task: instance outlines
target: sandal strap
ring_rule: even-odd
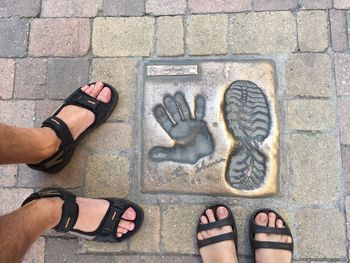
[[[256,249],[265,248],[276,249],[280,249],[287,250],[293,252],[293,243],[285,243],[277,242],[259,241],[255,240],[252,242],[252,246],[254,250]]]
[[[197,229],[197,233],[202,231],[209,230],[216,228],[222,227],[225,226],[232,226],[232,219],[229,217],[224,218],[226,219],[219,220],[211,223],[205,224],[199,224]]]
[[[104,235],[108,235],[116,232],[116,226],[118,225],[125,210],[124,208],[119,206],[115,203],[110,202],[110,206],[109,210],[104,219],[104,223],[102,225],[100,229],[100,233]]]
[[[235,234],[238,233],[235,231],[233,232],[232,232],[216,236],[202,240],[198,240],[198,247],[199,249],[205,246],[206,246],[220,242],[228,240],[233,240],[234,242],[236,238]]]
[[[61,140],[61,144],[60,149],[64,148],[64,147],[73,143],[75,141],[74,140],[70,131],[69,128],[64,121],[59,118],[55,116],[51,116],[53,117],[50,117],[43,122],[42,127],[48,127],[52,129],[53,129],[56,134]]]
[[[103,102],[87,94],[83,91],[81,89],[77,89],[74,93],[69,96],[65,101],[65,105],[63,106],[70,105],[75,105],[86,109],[89,110],[95,114],[98,112],[99,107]]]
[[[273,234],[277,234],[291,236],[291,234],[288,228],[284,227],[285,228],[276,228],[268,227],[257,225],[255,224],[252,230],[252,234],[260,233]]]
[[[76,196],[72,194],[73,195],[61,196],[61,197],[64,201],[64,203],[62,207],[62,213],[60,221],[58,225],[53,228],[54,229],[59,232],[67,232],[73,229],[74,226],[77,220],[79,212],[79,207],[77,203],[76,202]]]

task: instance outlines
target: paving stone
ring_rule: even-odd
[[[28,101],[22,100],[24,101],[0,101],[0,123],[8,125],[11,125],[21,127],[33,127],[34,114],[35,106],[35,102],[33,101]]]
[[[59,58],[55,59],[49,59],[48,66],[48,77],[47,94],[50,99],[66,99],[72,92],[88,83],[89,75],[89,67],[90,63],[88,59],[72,58]]]
[[[22,57],[26,55],[27,46],[28,44],[29,24],[28,20],[22,19],[13,18],[11,19],[0,19],[0,57]]]
[[[246,11],[251,9],[252,1],[253,0],[213,0],[215,1],[209,0],[188,0],[188,9],[189,9],[191,13],[216,13],[229,12]]]
[[[99,10],[102,9],[102,0],[73,0],[75,1],[67,0],[58,1],[52,0],[42,0],[42,7],[41,16],[44,17],[93,17],[97,16]]]
[[[337,95],[350,95],[350,55],[346,54],[338,53],[336,53],[334,59],[335,57],[335,75],[336,79]]]
[[[86,196],[91,197],[99,198],[104,197],[113,197],[124,198],[128,196],[129,190],[129,163],[128,159],[124,157],[120,157],[109,155],[99,155],[95,154],[88,157],[87,172],[85,178],[85,192]]]
[[[96,263],[94,262],[103,263],[131,263],[129,262],[136,263],[163,263],[168,262],[170,261],[163,261],[163,257],[166,260],[170,257],[165,256],[141,255],[122,255],[112,256],[92,255],[83,255],[78,258],[78,263]]]
[[[17,179],[16,180],[17,174],[17,165],[1,165],[0,168],[0,186],[3,186],[8,187],[16,185]]]
[[[330,57],[326,54],[294,54],[290,55],[286,68],[286,73],[287,95],[290,96],[303,96],[324,97],[328,97],[333,95],[332,80],[332,70],[331,61]]]
[[[230,41],[233,52],[237,54],[274,53],[292,52],[296,50],[297,45],[296,36],[296,26],[294,18],[291,12],[284,11],[280,12],[269,12],[247,13],[233,14],[231,30],[231,37]],[[261,32],[265,32],[262,35]]]
[[[131,125],[127,124],[119,123],[104,123],[97,129],[91,133],[88,137],[86,144],[88,148],[92,151],[100,153],[117,153],[128,149],[131,147],[132,135],[132,129]]]
[[[350,239],[350,224],[349,226],[350,222],[350,196],[346,196],[345,198],[346,212],[346,217],[347,233],[347,237],[349,241]]]
[[[347,14],[347,25],[348,39],[348,45],[350,48],[350,12],[348,9]]]
[[[105,0],[104,3],[104,14],[108,16],[140,16],[144,15],[145,11],[145,0]]]
[[[76,252],[78,248],[78,243],[76,239],[53,238],[52,238],[47,238],[46,243],[45,263],[60,263],[73,262],[77,262],[77,258],[78,256]]]
[[[88,51],[90,43],[90,24],[88,19],[80,18],[52,18],[48,19],[34,19],[31,23],[31,29],[29,45],[29,54],[32,56],[44,56],[77,57],[86,55]]]
[[[157,20],[157,35],[156,52],[158,56],[179,56],[184,54],[184,32],[183,21],[182,16],[177,16],[175,17],[159,17]]]
[[[126,18],[116,17],[112,17],[108,18],[95,18],[94,21],[92,39],[92,45],[93,53],[97,56],[107,57],[118,56],[149,56],[153,49],[154,18],[150,17],[130,17]]]
[[[144,221],[142,227],[138,233],[131,239],[130,244],[130,250],[133,252],[141,252],[143,253],[154,252],[156,253],[160,251],[160,210],[159,206],[151,205],[142,206],[145,214]],[[145,242],[145,240],[152,240],[152,242]]]
[[[227,41],[228,19],[228,15],[194,15],[189,18],[187,29],[187,41],[188,51],[190,55],[198,55],[223,54],[227,54],[228,50]]]
[[[186,0],[146,0],[146,13],[149,14],[156,16],[161,15],[171,15],[184,14],[186,10]]]
[[[6,214],[7,214],[20,207],[22,203],[29,195],[33,193],[32,189],[17,188],[7,189],[1,189],[0,187],[0,201],[2,205],[0,207],[0,216]]]
[[[344,147],[346,146],[342,147],[342,161],[343,173],[344,187],[344,191],[346,195],[350,195],[350,147]],[[350,210],[349,211],[350,213]]]
[[[0,59],[0,73],[2,77],[2,80],[0,84],[0,99],[8,99],[12,98],[13,94],[14,81],[15,71],[15,61],[11,59]]]
[[[162,256],[161,258],[161,262],[164,263],[198,263],[202,262],[202,261],[199,256],[181,256],[177,255],[179,256]],[[242,263],[241,260],[240,262]]]
[[[316,10],[318,11],[302,11],[298,12],[298,36],[299,46],[301,51],[316,51],[323,52],[328,46],[328,28],[327,15],[326,11]]]
[[[334,259],[346,258],[347,254],[346,247],[345,221],[343,213],[337,209],[329,208],[330,209],[316,208],[317,209],[310,208],[299,210],[299,211],[296,217],[296,222],[297,226],[296,231],[296,236],[298,237],[298,241],[296,244],[296,249],[300,258],[308,258],[312,259],[321,258],[329,258],[330,256]],[[331,221],[332,225],[338,227],[328,227]],[[328,241],[332,239],[332,243]]]
[[[162,215],[161,242],[166,252],[176,253],[183,254],[191,254],[198,253],[197,251],[195,235],[197,222],[200,215],[203,209],[203,206],[191,205],[170,205],[163,208]]]
[[[349,9],[350,7],[350,2],[347,0],[333,0],[333,2],[334,8],[339,9]]]
[[[47,59],[40,59],[36,58],[34,59],[28,58],[17,60],[16,67],[15,87],[14,92],[14,97],[22,99],[41,99],[45,97],[45,92],[47,69]]]
[[[0,17],[10,17],[14,16],[27,17],[34,17],[38,15],[40,11],[40,0],[29,0],[25,1],[21,0],[2,0],[1,3],[0,13]]]
[[[332,46],[334,51],[345,51],[347,48],[347,37],[346,18],[346,14],[344,11],[331,9],[329,12],[330,16],[331,30]]]
[[[335,107],[332,101],[328,100],[293,100],[288,102],[287,110],[288,112],[288,125],[290,129],[295,130],[322,130],[336,127],[336,114]]]
[[[337,151],[337,139],[335,135],[319,134],[310,135],[308,134],[293,134],[289,143],[290,153],[290,167],[292,176],[291,177],[293,188],[293,200],[300,205],[323,204],[330,204],[339,201],[340,197],[340,175],[341,171],[340,164],[340,157]]]
[[[119,96],[119,100],[116,108],[111,116],[110,115],[109,121],[120,120],[126,120],[130,118],[133,114],[133,108],[134,94],[136,87],[136,74],[135,70],[137,66],[135,61],[131,59],[94,59],[92,63],[92,81],[96,81],[99,80],[110,84],[116,88],[118,92]]]
[[[298,0],[282,0],[284,1],[278,0],[254,0],[254,9],[258,11],[275,10],[288,10],[295,9],[298,5]]]
[[[301,8],[306,9],[327,9],[332,7],[332,0],[301,0],[300,3],[299,2]]]
[[[97,242],[85,240],[80,240],[79,243],[80,247],[78,251],[81,253],[112,253],[123,252],[127,252],[128,248],[127,242],[115,243],[109,243]],[[103,261],[92,261],[95,262],[105,262]],[[88,261],[81,261],[84,262],[90,262]],[[118,258],[118,262],[120,262],[119,260]],[[114,262],[116,261],[111,261]]]
[[[36,101],[35,116],[35,127],[41,127],[43,121],[47,119],[49,117],[60,107],[63,102],[59,100],[38,100]]]
[[[30,247],[25,256],[22,262],[25,263],[44,263],[45,259],[45,238],[41,237],[37,240],[36,240],[34,244]]]
[[[350,113],[350,99],[340,98],[338,102],[339,111],[340,115],[340,131],[341,143],[344,144],[350,144],[350,117],[349,119]]]
[[[61,171],[55,174],[49,174],[34,170],[23,164],[19,166],[18,185],[25,187],[36,187],[40,188],[51,187],[74,188],[80,187],[82,178],[85,173],[85,171],[87,155],[86,151],[81,147],[77,147],[73,156],[69,164]]]

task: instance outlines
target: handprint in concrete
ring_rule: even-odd
[[[171,161],[181,163],[195,164],[200,158],[213,154],[215,146],[213,137],[208,128],[207,124],[204,120],[205,115],[206,103],[205,98],[201,95],[197,95],[195,99],[195,105],[194,116],[192,116],[189,106],[181,92],[177,92],[174,96],[166,95],[163,100],[163,104],[158,104],[154,109],[154,114],[157,121],[174,142],[173,148],[158,146],[150,150],[149,155],[151,159],[156,162]]]

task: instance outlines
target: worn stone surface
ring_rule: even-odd
[[[35,107],[35,103],[36,102],[32,101],[20,100],[22,101],[0,101],[0,123],[4,124],[17,126],[20,127],[33,127],[34,113]]]
[[[270,53],[293,52],[297,48],[296,33],[296,25],[292,13],[285,11],[277,12],[242,13],[233,15],[230,33],[230,42],[233,53],[240,54],[252,54],[259,53],[263,54]],[[260,33],[264,31],[264,35]]]
[[[30,247],[30,248],[27,252],[22,262],[25,263],[44,263],[45,261],[45,238],[41,237]]]
[[[325,209],[320,209],[306,208],[298,211],[296,218],[296,235],[298,236],[298,240],[296,247],[298,254],[300,258],[326,258],[332,255],[333,259],[341,259],[346,258],[347,251],[346,248],[345,220],[344,215],[340,210],[335,208]],[[338,227],[335,228],[329,228],[329,222]],[[329,242],[329,240],[333,240],[333,242]]]
[[[335,55],[335,75],[336,79],[337,95],[350,95],[350,55],[347,54],[337,53]]]
[[[347,0],[333,0],[333,4],[334,8],[339,9],[349,9],[350,7],[350,2]]]
[[[28,43],[29,25],[29,21],[25,19],[10,18],[12,19],[0,19],[0,57],[22,57],[26,55],[26,51]]]
[[[288,109],[287,107],[288,115],[288,124],[290,129],[297,130],[322,130],[336,127],[336,114],[335,107],[334,103],[330,100],[292,100],[288,102]]]
[[[97,56],[103,57],[120,56],[149,56],[153,49],[154,18],[150,17],[141,17],[119,18],[110,17],[112,18],[95,18],[94,21],[92,39],[92,45],[93,53]]]
[[[11,59],[0,59],[0,73],[2,77],[2,81],[0,83],[0,99],[8,99],[12,98],[13,94],[14,83],[15,71],[15,61]]]
[[[108,16],[142,16],[145,12],[145,0],[105,0],[103,10],[104,10],[104,14]]]
[[[72,58],[56,58],[48,60],[48,67],[47,94],[49,99],[65,99],[78,88],[83,86],[88,83],[89,75],[89,67],[90,63],[88,59]]]
[[[142,227],[138,233],[131,239],[130,244],[130,248],[131,252],[156,253],[160,251],[160,218],[161,218],[159,206],[150,205],[141,206],[145,214],[144,221]],[[147,240],[152,240],[152,242],[144,242]]]
[[[228,18],[226,15],[194,15],[189,18],[187,29],[187,40],[188,51],[190,55],[200,55],[223,54],[227,54],[228,50],[227,42]]]
[[[186,0],[146,0],[146,13],[149,14],[157,16],[160,15],[171,15],[184,14],[186,10]]]
[[[0,201],[2,205],[1,204],[0,211],[0,215],[3,215],[11,212],[16,209],[20,207],[22,203],[29,195],[33,193],[33,189],[17,188],[8,189],[4,188],[0,188]]]
[[[302,11],[298,12],[298,35],[299,47],[301,51],[317,51],[321,52],[325,50],[328,46],[328,26],[327,15],[326,11],[316,10],[318,11]]]
[[[125,252],[128,250],[128,246],[127,242],[115,243],[109,243],[97,242],[85,240],[84,241],[83,239],[79,241],[79,249],[80,253],[108,253]],[[101,262],[99,261],[91,261],[94,262]],[[81,261],[84,262],[88,262],[86,261]]]
[[[110,155],[99,155],[95,154],[88,157],[87,165],[87,169],[85,179],[85,196],[98,198],[105,197],[113,197],[124,198],[128,196],[129,190],[129,162],[127,158]]]
[[[340,158],[337,152],[337,140],[335,136],[324,134],[306,135],[308,134],[293,134],[289,143],[290,153],[290,162],[291,176],[293,188],[293,201],[299,204],[305,204],[309,205],[314,204],[330,204],[339,201],[341,188],[340,179],[341,168],[340,167]]]
[[[340,116],[340,131],[341,143],[344,144],[350,144],[350,117],[349,119],[350,113],[350,100],[345,98],[341,98],[338,100],[338,104]]]
[[[90,25],[88,19],[80,18],[74,18],[70,19],[62,18],[57,18],[51,19],[35,19],[31,21],[31,30],[29,44],[29,54],[32,56],[61,56],[59,57],[84,56],[88,52],[90,39]]]
[[[214,0],[216,1],[208,0],[189,0],[188,3],[188,8],[191,13],[214,13],[225,12],[223,13],[229,12],[246,11],[251,9],[252,1],[253,0]]]
[[[157,33],[156,54],[159,56],[178,56],[184,54],[184,33],[183,20],[182,16],[177,16],[175,17],[159,17],[157,20]]]
[[[0,186],[10,187],[15,185],[17,181],[17,165],[1,165],[0,168]]]
[[[73,262],[77,262],[78,255],[77,255],[76,251],[78,248],[78,243],[76,239],[53,238],[52,238],[47,238],[46,243],[45,263],[58,263]]]
[[[42,5],[41,16],[46,17],[93,17],[97,15],[100,8],[102,8],[102,0],[76,0],[72,1],[68,0],[57,1],[53,0],[42,0]]]
[[[46,76],[47,72],[47,59],[37,59],[39,58],[31,59],[23,59],[17,60],[16,67],[16,73],[14,95],[15,98],[26,99],[41,99],[45,97]]]
[[[117,89],[119,96],[119,100],[116,108],[110,117],[108,121],[123,120],[127,120],[133,115],[134,95],[136,87],[136,72],[137,64],[135,60],[131,59],[94,59],[92,62],[92,73],[91,80],[96,81],[98,80],[109,83]]]
[[[344,186],[345,194],[350,195],[350,147],[348,147],[344,146],[343,148],[342,146],[342,160],[343,174]],[[350,213],[350,210],[349,211]]]
[[[290,10],[296,8],[298,5],[298,0],[282,0],[284,1],[276,0],[254,0],[255,11],[256,10],[260,11],[273,10]]]
[[[2,0],[1,3],[0,13],[0,17],[10,17],[14,16],[27,17],[33,17],[37,16],[40,11],[40,0],[29,0],[25,1],[19,0]]]
[[[323,97],[327,97],[332,96],[334,92],[332,85],[332,70],[331,61],[330,57],[326,54],[295,54],[290,56],[286,66],[286,73],[287,95],[290,96],[302,96]]]
[[[331,8],[332,6],[332,0],[300,0],[300,6],[304,9],[322,9]]]
[[[344,51],[348,48],[347,41],[347,37],[346,18],[346,14],[344,11],[340,10],[335,10],[333,9],[329,11],[329,13],[331,26],[331,30],[332,46],[334,51]]]

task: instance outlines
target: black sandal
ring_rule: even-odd
[[[198,240],[198,238],[196,234],[198,249],[199,249],[206,246],[224,241],[229,240],[233,240],[235,244],[236,252],[238,255],[237,244],[237,230],[235,222],[233,215],[231,211],[227,206],[220,204],[206,208],[204,211],[201,216],[203,215],[206,216],[205,210],[209,209],[213,210],[216,221],[212,223],[205,224],[201,224],[200,219],[199,220],[196,233],[198,234],[199,232],[216,228],[226,226],[231,226],[233,230],[232,232],[224,234],[219,235],[202,240]],[[228,216],[224,219],[218,220],[216,213],[217,208],[219,207],[221,206],[225,207],[228,211]]]
[[[108,201],[110,205],[105,215],[97,229],[92,232],[87,232],[76,229],[73,228],[77,220],[79,213],[79,207],[76,201],[76,196],[70,192],[60,188],[45,188],[38,192],[32,194],[23,202],[22,206],[34,200],[44,198],[59,197],[64,201],[61,218],[59,224],[53,228],[57,231],[66,233],[84,238],[90,240],[100,242],[118,243],[136,234],[142,225],[144,216],[142,208],[135,203],[124,199],[110,198],[102,198]],[[136,211],[136,219],[132,221],[135,225],[134,229],[124,234],[119,238],[116,236],[117,232],[117,227],[121,219],[123,214],[130,206]]]
[[[250,241],[253,257],[255,263],[255,253],[256,249],[264,248],[277,249],[281,249],[290,251],[293,255],[294,242],[293,244],[293,238],[289,227],[283,218],[276,212],[270,209],[259,209],[252,214],[249,225],[249,231]],[[270,212],[275,213],[277,218],[283,221],[284,228],[270,227],[261,226],[256,224],[255,221],[256,216],[260,213],[264,213],[268,215]],[[256,233],[264,233],[284,235],[291,237],[292,241],[291,243],[286,243],[266,241],[258,241],[254,239]]]
[[[69,162],[73,156],[75,147],[85,136],[104,122],[106,121],[113,111],[117,104],[118,100],[118,93],[112,86],[106,83],[103,83],[104,87],[108,87],[111,91],[111,99],[107,104],[87,94],[79,88],[69,96],[54,114],[43,122],[42,127],[48,127],[54,130],[57,135],[61,140],[61,144],[58,151],[52,156],[37,164],[27,164],[30,168],[48,173],[56,173],[63,169]],[[76,140],[74,140],[68,126],[61,119],[55,116],[67,105],[75,105],[90,110],[95,116],[95,122],[87,128]],[[96,83],[90,83],[89,86]]]

